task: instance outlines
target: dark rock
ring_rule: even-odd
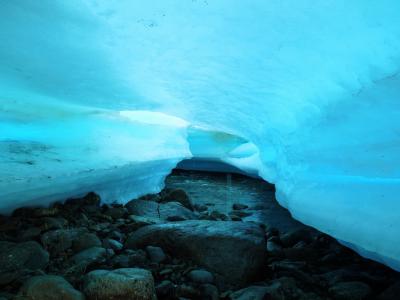
[[[113,218],[113,219],[117,219],[122,218],[128,213],[128,210],[126,208],[122,207],[109,207],[104,213],[104,214],[109,216]]]
[[[111,265],[115,266],[113,267],[124,268],[142,266],[146,264],[147,260],[146,253],[142,250],[125,250],[124,253],[113,257],[111,260]]]
[[[232,206],[232,209],[235,210],[240,210],[247,209],[248,207],[248,205],[238,203],[234,203]]]
[[[385,290],[379,295],[378,300],[389,300],[398,299],[400,296],[400,280]]]
[[[73,286],[62,277],[58,276],[50,275],[45,275],[41,276],[35,276],[30,278],[21,288],[19,293],[19,297],[23,297],[23,299],[42,300],[84,300],[85,298],[83,294],[77,290],[73,288]]]
[[[27,269],[32,270],[40,269],[45,268],[49,261],[49,256],[48,252],[41,247],[39,243],[32,241],[15,244],[10,242],[0,242],[0,285],[7,284],[15,280],[21,270]]]
[[[182,216],[168,216],[166,219],[166,221],[171,222],[175,222],[188,220]]]
[[[344,282],[338,283],[333,286],[329,289],[329,293],[332,294],[333,298],[339,300],[360,300],[367,299],[371,293],[371,288],[366,284],[362,282],[352,281],[354,282]]]
[[[112,249],[116,251],[119,251],[123,249],[123,244],[116,240],[112,239],[106,239],[103,241],[103,245],[105,248],[109,248]]]
[[[143,247],[149,245],[157,245],[175,255],[188,258],[216,273],[217,279],[219,277],[228,283],[236,284],[244,284],[256,278],[264,265],[265,257],[265,243],[263,230],[258,226],[254,224],[228,221],[186,221],[182,222],[152,225],[143,227],[129,236],[125,244],[125,248],[132,248]]]
[[[182,206],[180,203],[176,202],[161,203],[161,204],[155,202],[142,200],[132,200],[126,204],[126,208],[128,209],[129,213],[134,215],[151,218],[156,218],[161,220],[165,220],[169,217],[175,217],[179,216],[187,220],[191,219],[195,219],[194,213],[190,210]]]
[[[304,293],[296,284],[296,282],[293,278],[289,277],[283,277],[273,280],[268,283],[268,289],[266,295],[265,294],[266,299],[275,299],[279,300],[292,299],[302,299],[306,300]]]
[[[312,241],[312,236],[313,238],[312,231],[307,228],[303,228],[301,229],[294,230],[292,231],[284,234],[280,236],[280,238],[281,242],[284,247],[291,247],[297,243],[301,241],[307,242],[307,243]]]
[[[202,297],[202,299],[209,300],[218,300],[219,298],[219,294],[218,289],[215,285],[209,284],[203,284],[200,286],[200,290]]]
[[[196,211],[200,212],[204,212],[208,210],[208,207],[206,205],[198,204],[194,204],[193,206]]]
[[[91,192],[82,198],[74,198],[66,200],[65,205],[68,206],[75,206],[79,207],[87,205],[90,206],[100,206],[101,199],[100,198],[98,195],[92,192]]]
[[[201,284],[212,283],[214,282],[214,278],[213,274],[205,270],[193,270],[189,272],[187,276],[192,282]]]
[[[249,286],[249,287],[239,290],[231,294],[230,295],[230,299],[235,300],[259,300],[270,299],[265,297],[268,293],[268,287],[264,286]]]
[[[280,245],[273,241],[269,240],[268,239],[266,247],[268,252],[272,253],[270,254],[275,254],[283,252],[282,251],[282,247]]]
[[[199,299],[200,295],[200,291],[189,285],[184,284],[177,286],[176,292],[177,296],[189,299]]]
[[[138,228],[149,225],[158,224],[163,222],[157,217],[146,217],[134,215],[129,215],[129,220],[130,220],[137,225],[137,229]]]
[[[151,272],[143,269],[135,268],[123,268],[110,271],[104,270],[96,270],[87,274],[84,281],[84,292],[89,300],[117,300],[121,299],[128,300],[152,300],[156,299],[154,284],[154,281]]]
[[[46,231],[54,229],[61,229],[66,226],[68,222],[67,221],[66,219],[58,217],[59,218],[50,217],[47,217],[40,219],[40,228],[44,231]]]
[[[242,218],[244,218],[252,215],[254,213],[247,211],[235,210],[237,211],[233,211],[228,214],[231,216],[236,216]]]
[[[225,221],[229,219],[228,216],[215,210],[210,213],[210,217],[214,220],[220,220]]]
[[[42,230],[40,228],[36,227],[31,227],[25,230],[21,233],[20,234],[18,238],[19,241],[28,241],[33,240],[40,236]]]
[[[59,209],[54,207],[49,207],[51,208],[37,208],[33,210],[33,217],[39,218],[46,217],[50,217],[57,216],[59,213]]]
[[[147,246],[146,249],[146,251],[150,259],[150,261],[157,263],[159,263],[163,262],[166,258],[166,256],[162,248],[158,247],[151,246]]]
[[[52,230],[45,233],[41,236],[42,243],[47,250],[53,255],[57,255],[61,252],[63,252],[68,249],[72,247],[72,242],[80,236],[88,232],[86,228],[74,228],[72,229],[64,229]]]
[[[171,281],[167,280],[164,280],[156,286],[156,293],[157,295],[160,299],[172,297],[174,292],[174,285]]]
[[[242,218],[234,214],[229,214],[230,217],[232,221],[242,221]]]
[[[274,237],[278,239],[280,243],[279,234],[279,230],[276,228],[272,227],[270,228],[266,231],[266,236],[268,240],[272,237]]]
[[[95,233],[85,233],[81,235],[78,235],[73,241],[73,242],[72,246],[75,253],[79,252],[92,247],[100,247],[102,244],[100,240]]]
[[[181,204],[183,206],[191,210],[193,210],[193,205],[189,197],[184,190],[180,189],[174,189],[168,193],[163,197],[162,198],[160,202],[162,203],[171,202],[177,202]]]
[[[100,263],[104,261],[107,254],[106,249],[99,247],[93,247],[84,250],[76,254],[71,258],[71,262],[75,265],[82,267],[86,267],[94,263]]]

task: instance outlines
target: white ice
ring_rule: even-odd
[[[0,208],[4,211],[29,203],[44,204],[53,199],[77,195],[95,187],[107,201],[123,201],[140,194],[160,189],[165,175],[181,160],[193,155],[227,162],[276,184],[278,200],[299,220],[330,234],[363,254],[400,270],[400,24],[398,0],[328,0],[324,1],[304,0],[195,1],[177,0],[147,1],[16,0],[0,2]]]

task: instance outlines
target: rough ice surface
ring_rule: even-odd
[[[336,0],[317,1],[309,0],[192,1],[180,0],[147,1],[90,1],[16,0],[0,2],[0,209],[4,211],[29,203],[44,204],[52,199],[77,195],[95,187],[107,201],[125,201],[130,197],[161,188],[164,176],[181,160],[194,154],[228,162],[276,184],[278,200],[298,219],[331,235],[363,254],[400,270],[400,34],[400,1]]]

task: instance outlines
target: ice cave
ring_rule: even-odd
[[[155,1],[117,0],[1,0],[0,8],[0,299],[300,299],[397,299],[400,292],[400,12],[399,0],[318,0],[159,0]],[[284,217],[299,230],[288,232],[267,222]],[[264,223],[255,217],[261,208],[269,215]],[[254,205],[245,201],[246,197],[257,198]],[[319,252],[313,259],[303,253]],[[313,234],[304,238],[305,227]],[[179,270],[184,256],[185,271]],[[348,267],[339,269],[340,261]]]

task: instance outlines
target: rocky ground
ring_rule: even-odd
[[[379,264],[363,258],[339,244],[332,238],[297,222],[273,200],[273,187],[258,180],[236,175],[232,176],[191,172],[176,172],[167,179],[167,188],[155,195],[149,195],[132,201],[124,205],[100,205],[100,198],[93,192],[80,199],[71,199],[63,203],[57,203],[49,208],[20,208],[10,216],[0,216],[0,299],[90,299],[103,300],[126,299],[280,299],[284,300],[343,299],[400,299],[400,279],[399,274]]]

